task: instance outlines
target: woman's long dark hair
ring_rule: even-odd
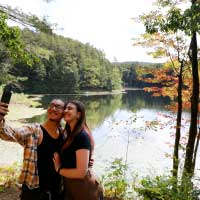
[[[75,137],[76,136],[80,133],[86,123],[86,121],[85,108],[83,103],[79,101],[73,100],[72,101],[68,101],[65,105],[65,109],[66,107],[69,103],[75,104],[74,105],[76,106],[77,112],[80,112],[81,113],[80,117],[77,122],[73,130],[71,131],[70,127],[68,123],[66,123],[65,130],[66,132],[67,130],[67,139],[62,148],[62,151],[70,145],[73,141]]]

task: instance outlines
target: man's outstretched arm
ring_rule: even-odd
[[[26,126],[19,128],[13,128],[7,125],[6,125],[5,121],[4,116],[9,112],[7,107],[8,105],[4,103],[0,102],[0,138],[7,141],[16,142],[22,145],[23,147],[26,143],[27,139],[31,134],[36,133],[37,135],[38,131],[37,128],[33,126]]]

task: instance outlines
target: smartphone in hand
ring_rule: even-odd
[[[7,89],[6,88],[3,92],[1,99],[1,103],[2,102],[9,104],[12,94],[11,90]]]
[[[1,102],[8,104],[9,104],[12,94],[11,90],[7,89],[4,89],[1,99]],[[0,115],[4,116],[5,115],[1,114]]]

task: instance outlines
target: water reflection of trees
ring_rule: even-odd
[[[117,109],[121,109],[130,110],[134,112],[143,108],[156,109],[160,110],[164,109],[165,105],[169,104],[169,99],[167,98],[157,97],[153,97],[150,93],[146,93],[141,90],[137,90],[139,91],[128,91],[127,93],[114,95],[95,95],[91,96],[81,95],[45,95],[41,98],[40,102],[42,107],[46,109],[50,101],[55,98],[59,98],[63,100],[63,101],[74,100],[74,99],[79,100],[85,104],[86,108],[87,120],[89,125],[92,129],[97,127],[101,124],[102,124],[105,119],[106,118],[112,115]],[[27,119],[28,122],[43,122],[46,118],[46,114],[42,114],[44,115],[35,116],[31,119]]]
[[[39,115],[33,116],[35,117],[25,119],[25,122],[32,123],[40,123],[45,121],[46,119],[46,112],[45,114]]]
[[[113,114],[120,106],[121,108],[121,102],[122,94],[118,95],[112,96],[111,95],[107,96],[100,96],[102,97],[97,99],[92,100],[90,99],[86,104],[87,116],[87,120],[89,125],[92,129],[97,127],[101,124],[102,124],[105,119],[106,118]]]
[[[122,108],[128,110],[132,110],[130,111],[135,112],[138,110],[145,108],[152,109],[161,110],[165,109],[165,105],[167,105],[170,103],[170,99],[169,98],[159,97],[155,97],[151,95],[151,93],[144,92],[143,90],[137,90],[133,91],[127,91],[122,97]]]
[[[106,117],[108,117],[114,113],[121,105],[122,94],[118,94],[120,95],[96,95],[92,96],[70,95],[46,95],[41,98],[40,102],[42,107],[46,109],[50,101],[55,98],[59,98],[65,101],[71,100],[74,99],[78,100],[84,103],[86,108],[86,112],[88,125],[92,128],[92,129],[97,127],[101,124],[102,124]],[[28,119],[25,120],[28,122],[32,122],[30,123],[37,122],[43,122],[46,118],[46,114],[42,114],[44,115],[33,116],[35,117]]]

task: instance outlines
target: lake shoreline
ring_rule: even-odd
[[[123,89],[109,91],[101,90],[90,90],[92,91],[86,90],[80,91],[72,93],[48,93],[36,94],[38,93],[32,94],[28,94],[30,93],[24,94],[29,96],[31,97],[38,98],[36,97],[40,98],[46,95],[51,96],[60,95],[58,96],[66,95],[64,96],[69,95],[73,95],[71,96],[80,95],[104,95],[115,94],[119,94],[124,93],[128,91],[132,91],[143,90],[143,88],[121,88]]]
[[[6,117],[5,118],[9,125],[13,126],[14,127],[18,127],[26,123],[24,119],[31,118],[34,116],[43,114],[47,111],[45,109],[41,108],[40,101],[42,97],[46,95],[51,96],[59,95],[60,96],[69,96],[74,96],[78,95],[83,96],[91,96],[116,95],[125,93],[128,91],[130,91],[143,90],[139,88],[124,88],[120,90],[106,91],[80,91],[80,93],[68,94],[20,94],[14,93],[12,97],[11,102],[9,106],[9,111],[10,111]]]

